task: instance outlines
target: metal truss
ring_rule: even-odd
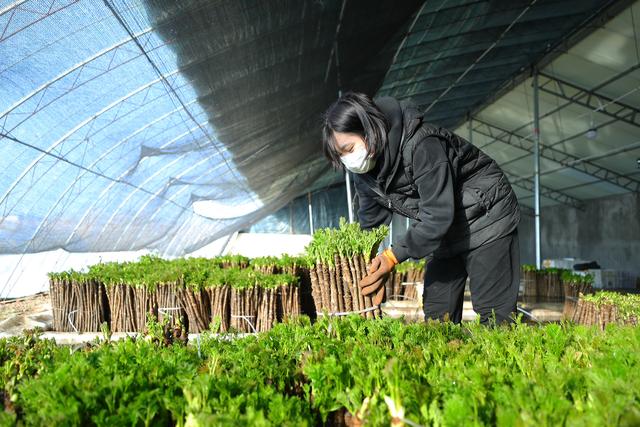
[[[583,210],[584,206],[582,201],[560,191],[552,189],[552,188],[540,185],[540,195],[547,198],[573,208]],[[518,177],[506,171],[503,171],[507,176],[511,185],[521,188],[529,192],[534,192],[534,180],[527,177]]]
[[[105,75],[110,72],[143,56],[129,38],[115,44],[97,53],[45,83],[4,111],[0,113],[1,127],[7,131],[11,132],[50,105],[77,89]],[[151,40],[151,29],[147,29],[137,34],[146,44]],[[149,48],[152,51],[165,46],[165,43]],[[82,72],[86,69],[90,69],[90,72]]]
[[[591,92],[596,92],[602,88],[607,86],[640,68],[640,64],[636,64],[621,72],[615,75],[591,89]],[[539,119],[542,120],[555,114],[573,104],[573,101],[567,101],[540,115]],[[524,129],[529,129],[533,124],[533,119],[507,132],[515,134]],[[490,144],[494,141],[498,141],[498,139],[493,139],[493,141],[484,145],[486,146]],[[468,114],[467,117],[473,117],[477,114]],[[493,98],[494,102],[498,98]],[[608,122],[607,124],[614,123],[612,122]],[[480,109],[475,111],[481,111]]]
[[[48,1],[38,0],[24,0],[14,2],[13,4],[0,11],[0,43],[1,43],[24,30],[80,1],[78,0],[52,0]]]
[[[597,92],[563,80],[542,72],[538,74],[548,80],[544,84],[540,85],[539,90],[543,92],[605,115],[633,126],[640,127],[640,109],[619,101]]]
[[[572,169],[596,178],[600,181],[606,182],[614,185],[627,191],[636,192],[640,192],[640,181],[631,178],[599,165],[589,160],[585,160],[573,155],[549,146],[542,145],[540,151],[540,157],[560,164],[564,168]],[[533,153],[533,142],[526,139],[524,137],[482,120],[476,119],[472,122],[480,124],[472,130],[482,135],[523,150],[529,153]]]

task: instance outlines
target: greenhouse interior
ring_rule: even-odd
[[[157,426],[640,426],[640,1],[624,0],[179,0],[0,0],[0,403],[0,426]]]

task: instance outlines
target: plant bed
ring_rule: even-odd
[[[73,331],[67,319],[71,313],[78,321],[78,331],[99,331],[100,324],[106,321],[114,332],[142,332],[149,313],[162,321],[166,318],[172,327],[178,321],[194,334],[208,329],[212,321],[217,321],[220,332],[227,332],[232,326],[239,327],[245,332],[254,332],[257,320],[261,320],[258,330],[267,330],[277,321],[300,315],[301,309],[300,276],[304,277],[307,262],[301,258],[284,257],[275,260],[277,271],[293,272],[297,274],[266,274],[249,267],[245,257],[197,258],[166,260],[153,256],[144,256],[137,262],[98,264],[90,267],[86,273],[72,272],[51,274],[52,303],[56,319],[56,330]],[[254,311],[264,304],[259,317]],[[80,317],[77,313],[87,313],[86,317]],[[245,309],[250,313],[242,314]]]

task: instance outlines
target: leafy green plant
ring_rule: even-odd
[[[110,346],[102,347],[90,352],[77,352],[36,379],[30,380],[21,385],[19,402],[24,412],[24,421],[30,425],[134,425],[183,424],[185,403],[182,386],[192,380],[196,373],[199,359],[193,351],[184,347],[175,346],[163,351],[153,344],[143,340],[137,341],[126,339]]]
[[[563,270],[561,273],[561,277],[562,281],[572,286],[576,286],[582,284],[593,285],[594,279],[593,275],[589,274],[582,275],[574,272],[570,270]]]
[[[2,402],[8,419],[9,414],[15,414],[15,406],[19,398],[18,386],[25,380],[37,377],[48,368],[52,366],[61,355],[53,340],[40,340],[41,330],[26,330],[22,336],[0,339],[0,402]]]
[[[634,374],[640,364],[640,328],[611,325],[605,331],[565,323],[531,327],[523,324],[489,329],[476,324],[456,325],[450,323],[406,324],[394,319],[367,320],[355,315],[344,318],[323,318],[312,324],[304,316],[279,325],[266,333],[239,339],[221,339],[206,332],[197,346],[163,346],[142,340],[123,340],[72,353],[32,337],[0,341],[3,366],[10,360],[24,358],[9,351],[19,347],[50,349],[40,353],[48,362],[38,362],[39,369],[29,370],[14,386],[17,410],[4,418],[28,424],[101,425],[235,425],[319,425],[351,418],[370,426],[407,424],[455,426],[460,425],[587,425],[636,425],[640,420],[640,378]]]

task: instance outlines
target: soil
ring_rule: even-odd
[[[16,299],[0,301],[0,334],[4,333],[9,334],[19,334],[24,330],[39,327],[45,330],[52,330],[53,319],[50,298],[48,292]]]

